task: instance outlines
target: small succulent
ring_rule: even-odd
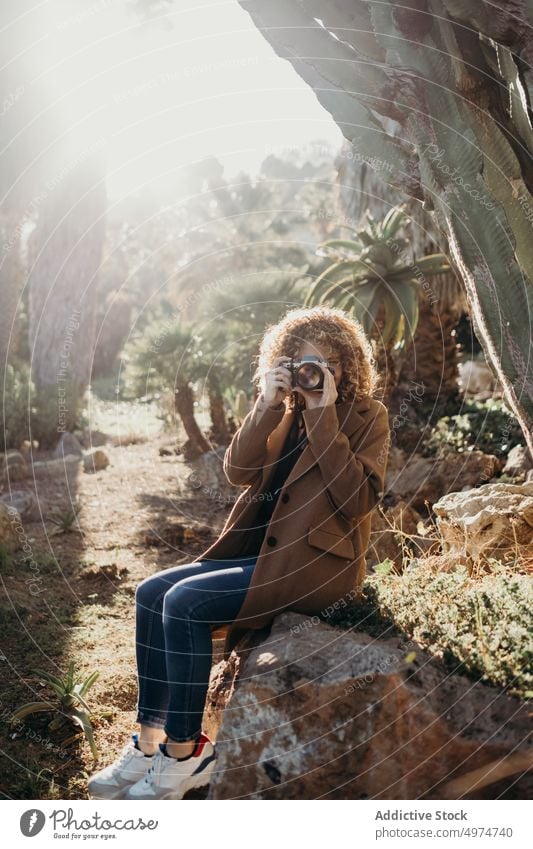
[[[67,673],[63,678],[59,678],[47,672],[40,670],[31,670],[32,674],[45,681],[55,692],[59,700],[58,704],[43,701],[31,702],[24,705],[12,714],[11,725],[36,712],[54,711],[60,714],[52,719],[48,725],[51,730],[55,730],[63,724],[65,717],[81,727],[89,743],[94,760],[98,760],[98,754],[94,738],[93,729],[90,719],[91,711],[85,699],[85,694],[99,676],[99,671],[94,671],[83,681],[74,675],[74,662],[70,661]],[[73,737],[64,742],[70,742]]]
[[[78,517],[82,507],[79,503],[74,503],[72,507],[64,511],[56,510],[51,513],[49,517],[50,521],[57,526],[56,533],[61,533],[74,532],[81,533],[78,521]],[[76,523],[78,527],[74,527]]]

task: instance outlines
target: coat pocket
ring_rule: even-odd
[[[348,536],[344,537],[323,528],[308,528],[307,540],[310,545],[345,559],[355,560],[355,552],[352,539]]]

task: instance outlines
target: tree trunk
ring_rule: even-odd
[[[217,378],[210,374],[208,381],[208,392],[211,422],[212,422],[211,435],[212,440],[218,445],[224,445],[230,443],[230,435],[226,415],[224,401]]]
[[[185,431],[192,445],[197,449],[200,454],[210,451],[211,447],[201,430],[194,416],[194,394],[190,384],[181,384],[175,387],[175,409],[181,420]]]
[[[29,282],[29,336],[32,355],[32,376],[39,394],[57,407],[58,430],[70,429],[76,425],[77,407],[89,383],[91,370],[97,291],[97,281],[105,230],[106,197],[103,177],[98,159],[80,164],[51,189],[42,206],[31,242],[31,260]]]

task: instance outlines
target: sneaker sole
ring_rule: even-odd
[[[119,788],[113,795],[103,795],[102,791],[94,791],[88,790],[88,798],[95,800],[108,800],[121,799],[128,790],[130,785],[125,786],[127,787]]]

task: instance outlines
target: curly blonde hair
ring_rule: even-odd
[[[337,401],[360,400],[374,392],[379,382],[371,345],[358,321],[351,318],[341,309],[324,306],[318,306],[309,308],[297,308],[289,310],[278,323],[267,328],[261,341],[256,370],[252,378],[261,392],[265,389],[264,376],[266,371],[273,368],[277,358],[283,356],[298,358],[302,341],[333,349],[337,353],[342,365],[342,376],[337,388],[338,396]],[[291,393],[289,400],[289,409],[301,403],[299,393]]]

